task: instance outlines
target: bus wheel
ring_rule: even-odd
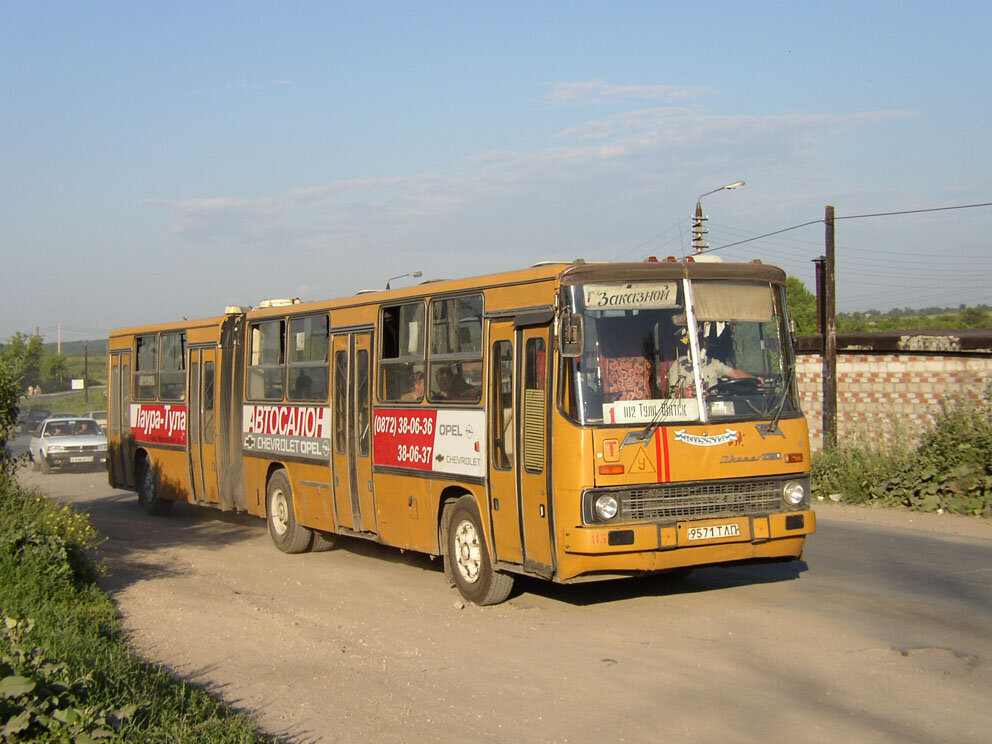
[[[138,493],[139,503],[146,512],[151,515],[166,515],[172,507],[172,501],[162,499],[158,493],[155,481],[153,469],[147,460],[143,460],[139,466]]]
[[[493,570],[475,501],[472,496],[466,495],[459,499],[451,510],[447,533],[447,557],[456,586],[464,598],[479,605],[499,604],[508,597],[513,587],[513,576]]]
[[[334,536],[330,534],[314,530],[313,533],[313,539],[311,547],[311,552],[323,552],[331,550],[335,545]]]
[[[285,471],[279,470],[272,475],[267,488],[267,519],[270,537],[278,549],[286,553],[300,553],[309,549],[313,535],[311,531],[297,523],[294,512],[291,486]]]

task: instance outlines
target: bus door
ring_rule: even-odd
[[[371,450],[371,355],[372,337],[370,332],[352,332],[344,334],[335,334],[332,341],[333,367],[333,438],[332,457],[335,511],[337,525],[359,532],[376,532],[377,526],[372,481]]]
[[[216,349],[203,347],[189,349],[189,379],[187,423],[187,436],[190,477],[195,500],[218,503],[218,481],[216,459],[216,441],[217,437],[216,418],[215,369]]]
[[[130,353],[110,353],[110,389],[108,395],[109,406],[108,417],[108,445],[111,471],[110,475],[113,486],[133,486],[133,455],[130,436]]]
[[[493,534],[492,539],[496,560],[523,564],[522,539],[518,502],[516,454],[518,450],[516,405],[515,398],[516,360],[514,352],[514,326],[512,322],[492,322],[489,335],[491,345],[488,407],[489,415],[489,508]]]
[[[527,326],[528,316],[523,316],[514,322],[494,322],[490,327],[491,365],[489,424],[491,442],[490,481],[491,495],[490,506],[497,557],[501,560],[523,563],[526,568],[546,577],[553,574],[551,507],[547,471],[549,405],[549,384],[548,326]]]
[[[552,530],[551,503],[549,495],[548,458],[548,429],[550,405],[549,384],[548,326],[517,328],[519,411],[519,446],[517,456],[520,508],[524,541],[524,567],[549,577],[553,572],[551,540]]]

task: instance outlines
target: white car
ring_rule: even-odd
[[[40,423],[29,444],[32,468],[48,473],[53,469],[61,469],[73,467],[93,469],[99,467],[105,467],[107,459],[107,439],[104,431],[94,419],[84,417],[56,416],[47,418]]]
[[[85,418],[91,418],[97,421],[98,424],[105,429],[107,425],[107,410],[93,410],[95,411],[90,411],[85,414]]]

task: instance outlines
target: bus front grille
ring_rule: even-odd
[[[584,515],[586,524],[602,523],[593,516],[592,504],[599,495],[609,492],[618,499],[619,513],[613,522],[659,521],[663,522],[699,518],[761,514],[783,510],[782,489],[785,480],[795,479],[796,475],[772,478],[699,481],[614,489],[594,489],[586,493]]]
[[[621,501],[621,512],[625,521],[666,520],[729,515],[745,515],[771,511],[781,508],[781,483],[777,481],[734,481],[682,484],[630,490]]]

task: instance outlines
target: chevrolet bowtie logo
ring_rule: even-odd
[[[249,436],[245,438],[245,446],[249,448],[253,446],[255,441],[253,437]]]

